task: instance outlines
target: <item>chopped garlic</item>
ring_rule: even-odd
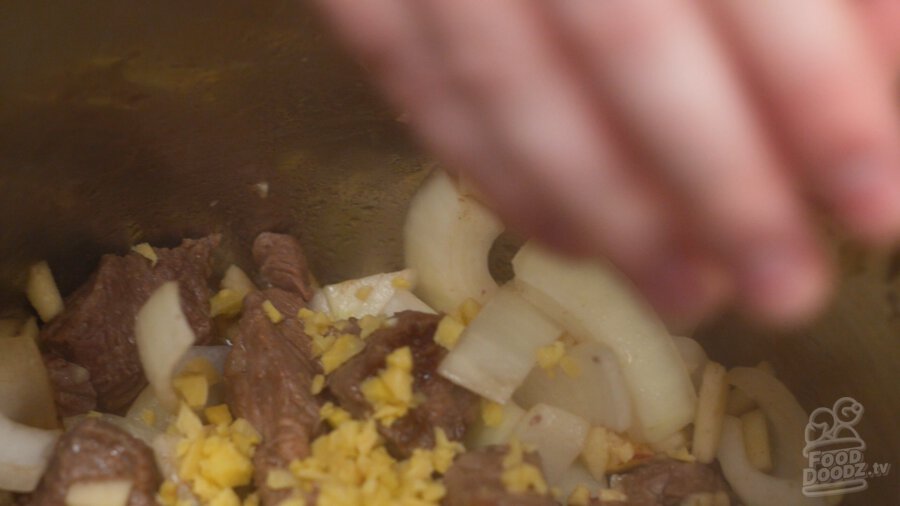
[[[206,405],[209,392],[209,385],[205,375],[196,373],[191,373],[178,376],[172,380],[173,387],[190,408],[200,408]]]
[[[227,405],[225,404],[214,406],[212,406],[205,409],[204,413],[208,422],[217,426],[223,426],[231,424],[233,422],[233,418]]]
[[[374,289],[372,286],[361,286],[356,290],[354,294],[357,299],[364,302],[370,297]]]
[[[556,341],[548,345],[539,348],[536,353],[537,362],[540,367],[549,373],[558,365],[565,355],[566,349],[564,343],[561,341]]]
[[[322,375],[316,375],[312,381],[311,388],[311,392],[313,395],[317,395],[323,391],[325,384],[325,377]]]
[[[364,349],[365,345],[359,338],[351,334],[345,334],[338,337],[328,349],[321,355],[320,360],[325,374],[331,373],[341,365]]]
[[[581,374],[581,370],[578,364],[575,360],[567,356],[563,356],[559,363],[559,366],[563,373],[572,378],[578,378]]]
[[[243,305],[243,296],[232,289],[224,288],[215,294],[210,300],[210,316],[214,317],[218,316],[235,317],[241,312]]]
[[[591,495],[589,489],[583,485],[579,485],[572,491],[567,500],[567,506],[590,506]]]
[[[549,489],[545,481],[541,470],[529,463],[525,462],[524,457],[525,450],[522,445],[518,440],[514,439],[510,442],[508,452],[503,461],[503,471],[501,479],[507,490],[512,493],[524,493],[533,491],[539,494],[544,494],[548,493]]]
[[[151,262],[151,266],[155,266],[158,261],[158,256],[156,252],[152,246],[149,243],[145,242],[136,245],[131,248],[134,252],[142,256]]]
[[[267,300],[262,303],[262,308],[266,315],[272,323],[277,324],[284,320],[284,317],[273,304],[271,301]]]
[[[482,306],[478,301],[472,298],[467,298],[460,306],[457,310],[460,316],[462,322],[466,325],[470,324],[475,318],[481,310]]]
[[[413,361],[410,347],[404,347],[396,350],[387,357],[386,366],[377,376],[368,379],[361,385],[361,391],[374,410],[373,419],[378,420],[389,426],[396,420],[403,417],[413,405],[413,379],[412,375]]]
[[[486,427],[496,428],[502,424],[504,419],[504,410],[503,405],[484,399],[482,401],[482,419]]]
[[[435,332],[434,341],[448,350],[452,350],[457,344],[461,336],[465,329],[465,325],[460,321],[452,316],[446,315],[440,321]]]
[[[396,275],[391,280],[391,285],[395,288],[399,290],[409,290],[413,287],[410,282],[406,277],[400,275]]]
[[[141,411],[140,416],[141,420],[148,426],[153,426],[156,422],[156,413],[152,409],[146,408]]]

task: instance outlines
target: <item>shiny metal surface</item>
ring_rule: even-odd
[[[414,147],[404,130],[367,85],[360,70],[333,46],[303,1],[268,0],[134,1],[91,0],[72,2],[10,0],[0,3],[0,308],[20,305],[24,266],[36,259],[48,258],[64,292],[72,289],[90,272],[101,252],[122,251],[140,241],[170,245],[181,237],[221,230],[237,252],[258,231],[272,229],[293,232],[304,240],[317,274],[325,282],[401,266],[400,234],[406,203],[430,165]],[[701,332],[713,356],[732,364],[752,364],[768,358],[809,411],[850,394],[867,408],[859,432],[867,442],[866,461],[900,463],[900,437],[897,429],[900,412],[900,312],[893,293],[900,288],[889,262],[844,253],[848,274],[831,314],[812,327],[785,337],[753,329],[730,316]],[[897,472],[892,477],[870,480],[870,491],[848,497],[844,504],[900,504]],[[268,182],[268,195],[263,199],[257,183]]]

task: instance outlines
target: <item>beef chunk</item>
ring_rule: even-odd
[[[228,394],[228,402],[235,414],[248,420],[261,433],[262,441],[254,456],[255,472],[254,480],[259,490],[263,505],[276,505],[289,493],[270,489],[265,485],[268,474],[271,469],[286,469],[291,461],[309,456],[309,443],[319,424],[319,403],[311,392],[312,378],[321,372],[319,365],[311,356],[311,340],[303,331],[302,323],[296,319],[297,308],[303,303],[298,296],[279,290],[249,293],[244,302],[244,309],[233,346],[225,364],[225,378]],[[272,323],[261,307],[269,299],[285,315],[285,320],[277,324]]]
[[[156,288],[165,282],[174,280],[179,282],[183,310],[196,335],[198,344],[206,344],[212,340],[212,326],[209,316],[210,291],[207,282],[210,272],[211,253],[220,241],[217,235],[198,240],[185,240],[177,249],[155,248],[159,260],[154,267],[149,260],[134,252],[124,256],[106,255],[102,258],[98,269],[87,282],[67,299],[65,311],[46,326],[41,333],[41,343],[67,360],[87,369],[90,374],[90,380],[98,396],[98,408],[104,411],[122,414],[146,385],[146,380],[141,367],[134,338],[134,316]],[[56,387],[65,390],[65,384]]]
[[[277,288],[300,295],[304,301],[308,301],[312,298],[315,284],[311,275],[305,255],[298,240],[289,235],[264,232],[255,239],[252,250],[254,258],[259,267],[260,278],[271,287]]]
[[[649,462],[627,473],[615,476],[611,480],[612,488],[619,490],[627,496],[627,501],[595,502],[595,506],[678,506],[685,499],[693,494],[723,491],[730,494],[730,489],[718,469],[714,466],[697,463],[689,463],[668,459],[661,459]],[[732,500],[732,505],[737,503]]]
[[[508,449],[502,446],[493,446],[486,448],[468,452],[458,458],[444,476],[444,483],[448,493],[442,502],[443,506],[555,506],[558,504],[548,495],[542,495],[535,492],[515,494],[508,491],[502,481],[503,461]],[[527,455],[525,461],[540,467],[539,459],[534,455]]]
[[[390,427],[380,426],[379,430],[386,439],[392,452],[399,458],[407,458],[415,448],[431,448],[434,444],[434,432],[437,427],[442,428],[450,439],[458,441],[462,439],[468,427],[479,415],[479,401],[477,396],[439,376],[435,371],[448,351],[435,343],[433,337],[440,316],[408,311],[396,315],[397,325],[380,329],[368,337],[366,348],[331,374],[328,379],[328,389],[337,398],[340,405],[355,417],[362,418],[372,409],[359,389],[362,383],[385,367],[386,357],[397,348],[409,346],[413,356],[414,391],[423,401],[404,417],[395,421]]]
[[[96,419],[87,418],[61,437],[41,482],[28,502],[29,506],[58,506],[64,504],[69,487],[80,482],[90,482],[108,480],[130,480],[133,485],[127,506],[152,506],[156,505],[155,496],[161,481],[152,450],[144,443],[112,425]]]
[[[54,388],[54,398],[59,416],[64,418],[86,413],[96,408],[97,402],[97,394],[90,380],[90,373],[87,369],[67,361],[57,354],[52,352],[43,354],[43,360],[46,367],[50,381]]]

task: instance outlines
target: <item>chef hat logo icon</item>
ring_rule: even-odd
[[[864,412],[864,408],[861,403],[849,397],[844,397],[836,401],[832,408],[822,407],[815,410],[811,413],[805,433],[806,444],[802,454],[807,457],[811,451],[847,450],[851,449],[866,450],[866,444],[859,435],[855,427],[861,420]]]

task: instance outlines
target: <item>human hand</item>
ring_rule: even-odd
[[[319,0],[347,44],[372,72],[378,84],[444,164],[473,182],[511,227],[573,254],[606,256],[623,270],[666,318],[693,322],[733,298],[748,312],[772,323],[793,323],[809,317],[822,307],[830,288],[830,268],[810,217],[812,206],[821,206],[859,240],[884,245],[900,234],[900,133],[893,79],[900,57],[900,3],[895,0],[668,0]]]

